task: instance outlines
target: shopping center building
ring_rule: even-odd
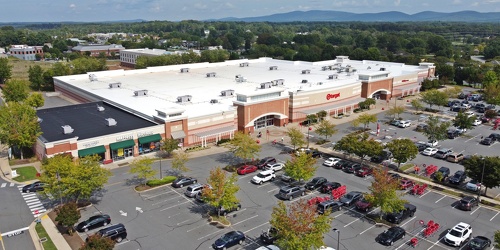
[[[335,60],[316,62],[288,61],[263,58],[248,60],[235,60],[216,63],[200,63],[157,67],[135,70],[116,70],[77,75],[54,77],[55,89],[63,95],[83,104],[88,103],[101,102],[150,123],[161,137],[177,139],[182,146],[200,145],[205,146],[222,138],[231,138],[236,131],[253,132],[271,126],[284,126],[288,123],[304,121],[308,114],[314,114],[324,110],[331,116],[351,113],[365,98],[389,99],[395,96],[404,96],[418,93],[421,83],[425,78],[434,77],[435,66],[431,63],[422,63],[418,66],[378,61],[354,61],[345,56],[338,56]],[[113,154],[105,147],[117,142],[116,133],[100,143],[106,150],[106,159],[113,159]],[[82,139],[78,138],[73,142],[74,150],[85,150],[87,145],[78,142]],[[133,151],[132,156],[139,155],[138,145],[140,136],[131,132],[137,150]],[[62,133],[60,127],[55,129]]]

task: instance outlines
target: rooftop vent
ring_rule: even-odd
[[[177,102],[183,103],[188,102],[190,102],[192,98],[192,96],[190,95],[183,95],[185,96],[181,96],[177,97]]]
[[[221,91],[221,96],[233,96],[235,91],[231,89],[227,90],[225,90]]]
[[[310,70],[302,70],[302,74],[310,74]]]
[[[121,87],[121,83],[119,82],[115,82],[117,83],[111,83],[109,84],[109,88],[120,88]]]
[[[138,91],[134,91],[134,95],[137,96],[147,96],[148,94],[148,90],[136,90]]]
[[[96,81],[98,81],[97,76],[94,74],[89,74],[89,79],[91,82]]]
[[[181,73],[185,73],[189,72],[189,68],[181,68],[180,71]]]
[[[325,71],[329,69],[329,67],[327,66],[322,66],[322,71]]]
[[[42,118],[38,117],[37,118],[38,123],[40,123],[44,120]]]
[[[383,67],[379,69],[381,70],[379,71],[385,71],[387,69]]]
[[[317,85],[323,85],[323,82],[318,82]]]
[[[329,79],[338,79],[338,75],[336,74],[331,74],[333,75],[329,75],[328,78]]]
[[[235,78],[236,82],[245,82],[248,80],[246,78],[241,76],[242,75],[236,75]]]
[[[216,75],[216,73],[214,72],[209,72],[211,73],[207,73],[206,76],[207,77],[215,77]]]
[[[71,134],[74,130],[71,126],[67,125],[63,125],[65,126],[62,126],[63,130],[63,134]]]
[[[271,88],[272,84],[271,82],[263,82],[265,83],[261,83],[260,86],[261,89],[266,89]]]
[[[247,62],[242,62],[244,63],[240,63],[239,66],[242,67],[248,67],[249,65],[249,63]]]
[[[368,65],[367,70],[370,70],[371,68],[371,66],[369,66]]]
[[[303,81],[302,79],[302,83],[308,83],[308,80],[304,79]]]
[[[218,100],[216,99],[211,99],[210,102],[212,104],[218,103]]]
[[[277,70],[278,68],[278,66],[271,66],[270,65],[269,70]]]
[[[284,79],[278,79],[271,81],[273,86],[279,86],[284,85]]]
[[[105,108],[103,106],[97,105],[97,110],[101,112],[105,110]]]
[[[115,119],[111,118],[106,118],[105,121],[106,119],[106,125],[109,127],[118,125],[117,124],[117,123]]]

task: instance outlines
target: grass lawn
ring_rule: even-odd
[[[52,67],[53,63],[52,62],[38,61],[31,61],[21,60],[17,58],[9,57],[9,64],[13,66],[12,71],[12,78],[17,79],[29,80],[28,79],[28,71],[30,66],[39,65],[43,68],[42,69],[46,70]]]
[[[37,233],[40,239],[44,238],[44,236],[47,240],[46,241],[42,243],[45,250],[57,250],[56,246],[54,244],[48,235],[41,223],[37,223],[35,227]]]
[[[20,175],[12,179],[16,180],[14,181],[23,182],[28,181],[38,178],[36,177],[37,171],[33,166],[26,166],[24,167],[20,167],[13,170],[17,170],[17,174]]]

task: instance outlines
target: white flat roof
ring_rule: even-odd
[[[349,74],[345,72],[339,73],[335,70],[322,70],[323,66],[336,65],[336,60],[316,62],[288,61],[265,58],[248,60],[235,60],[218,63],[203,63],[153,67],[137,70],[121,70],[94,72],[87,74],[53,77],[75,87],[99,96],[106,100],[128,107],[151,117],[157,114],[156,110],[183,109],[188,117],[198,117],[235,109],[232,102],[236,100],[236,94],[253,95],[274,92],[282,92],[281,97],[288,96],[288,92],[300,89],[304,91],[316,89],[334,89],[359,83],[358,74],[373,74],[380,71],[380,68],[385,68],[390,77],[422,71],[422,67],[405,65],[400,63],[344,60],[341,64],[342,68],[349,65],[358,71]],[[269,89],[260,89],[261,83],[273,81],[278,79],[284,79],[284,86],[273,86]],[[191,103],[177,103],[177,96],[192,95]],[[221,91],[230,89],[235,90],[234,96],[230,97],[221,96]],[[147,96],[137,97],[133,95],[135,90],[148,90]],[[109,83],[121,82],[121,88],[109,88]],[[235,78],[236,74],[246,78],[246,82],[236,82]],[[93,73],[97,79],[91,82],[88,75]],[[338,79],[329,79],[329,75],[338,74]],[[248,62],[249,67],[239,67],[242,62]],[[189,72],[181,73],[180,68],[189,68]],[[207,73],[216,72],[215,77],[207,77]],[[270,66],[278,66],[277,70],[270,70]],[[309,74],[302,74],[302,70],[310,70]],[[211,99],[217,99],[218,103],[211,103]],[[301,83],[306,79],[308,83]]]

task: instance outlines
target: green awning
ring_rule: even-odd
[[[134,146],[135,145],[135,141],[132,139],[128,140],[127,140],[119,142],[109,144],[111,150],[114,150],[122,148],[129,148]]]
[[[98,154],[105,153],[106,151],[105,147],[102,145],[94,147],[85,149],[83,149],[78,151],[78,156],[81,157],[85,157],[83,156]]]
[[[162,140],[162,139],[160,134],[155,134],[147,136],[143,137],[140,137],[138,140],[140,144],[144,144],[152,142],[158,142]]]

